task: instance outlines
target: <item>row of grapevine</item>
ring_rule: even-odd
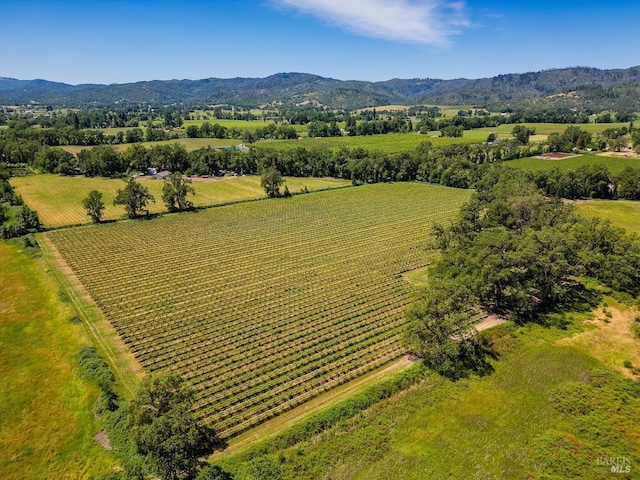
[[[403,354],[402,339],[404,312],[411,299],[412,287],[400,273],[427,265],[434,257],[427,240],[434,221],[445,222],[469,196],[467,191],[417,184],[375,185],[233,206],[139,222],[124,222],[49,232],[49,237],[144,368],[150,372],[177,371],[197,389],[195,411],[224,437],[232,436]]]

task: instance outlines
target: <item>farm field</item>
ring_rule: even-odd
[[[466,136],[461,138],[435,137],[413,133],[404,134],[398,133],[380,135],[331,137],[327,138],[304,138],[297,140],[265,140],[257,142],[257,146],[265,146],[285,150],[290,150],[299,147],[311,148],[316,147],[325,147],[335,150],[343,147],[350,148],[362,148],[366,150],[379,151],[383,153],[397,153],[414,149],[424,141],[429,141],[435,146],[465,143],[475,143],[479,141],[475,138]],[[438,131],[433,135],[439,135]],[[486,140],[486,137],[482,141]]]
[[[243,142],[239,139],[225,139],[203,138],[178,138],[178,139],[148,142],[141,142],[137,144],[149,148],[157,145],[178,144],[184,146],[188,152],[202,148],[211,147],[213,148],[218,147],[237,146]],[[62,146],[57,148],[61,148],[75,155],[77,155],[81,150],[94,148],[90,146]],[[127,150],[132,144],[124,144],[112,145],[116,150],[121,152]]]
[[[413,288],[401,273],[429,264],[435,254],[426,246],[433,222],[447,220],[468,199],[471,192],[416,183],[372,185],[235,205],[197,212],[162,217],[151,221],[132,221],[54,231],[46,234],[147,372],[176,371],[197,388],[196,413],[228,438],[296,406],[328,390],[402,356],[404,316]]]
[[[598,217],[609,220],[615,225],[636,233],[640,236],[640,202],[623,200],[605,200],[589,199],[591,200],[577,201],[573,203],[574,207],[579,214],[589,218]]]
[[[597,155],[580,155],[578,156],[557,160],[550,159],[550,160],[532,157],[530,158],[525,158],[503,162],[507,165],[533,171],[540,171],[551,170],[557,168],[564,169],[576,169],[583,166],[601,164],[607,166],[611,173],[616,174],[621,172],[627,167],[631,167],[636,168],[640,167],[640,159],[634,158],[617,157]]]
[[[0,443],[0,475],[3,480],[34,479],[68,479],[89,478],[109,470],[117,463],[115,456],[95,443],[92,439],[99,427],[91,412],[99,393],[97,388],[78,377],[77,354],[81,345],[89,343],[82,334],[82,326],[69,323],[72,313],[69,305],[59,301],[57,286],[51,276],[43,273],[46,268],[27,254],[16,243],[2,241],[0,245],[0,349]]]
[[[124,188],[124,181],[117,179],[108,179],[100,177],[68,177],[51,174],[37,175],[11,178],[11,183],[29,206],[37,211],[43,224],[48,227],[53,227],[91,223],[81,202],[92,189],[103,193],[103,200],[106,207],[103,213],[103,220],[111,220],[123,217],[125,212],[123,207],[112,205],[118,189]],[[258,176],[226,177],[205,182],[195,181],[192,184],[196,192],[195,196],[188,195],[195,206],[208,206],[266,197]],[[342,187],[350,185],[350,181],[325,178],[310,178],[286,177],[286,184],[292,193],[301,191],[306,186],[310,191],[324,189]],[[141,180],[155,198],[155,203],[148,204],[150,213],[166,212],[162,197],[163,180]]]

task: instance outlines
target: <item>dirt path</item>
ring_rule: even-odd
[[[480,322],[475,325],[476,330],[481,331],[503,324],[507,322],[507,320],[503,318],[496,315],[488,315]]]

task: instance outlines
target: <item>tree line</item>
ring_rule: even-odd
[[[6,239],[21,236],[38,231],[41,225],[37,212],[25,205],[22,198],[16,193],[9,182],[10,174],[6,164],[0,163],[0,239]]]

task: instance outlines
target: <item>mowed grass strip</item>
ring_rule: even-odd
[[[70,308],[59,301],[55,284],[50,277],[44,275],[36,262],[12,244],[0,242],[0,366],[0,475],[2,479],[66,478],[71,479],[86,478],[109,470],[116,462],[115,457],[91,440],[98,428],[92,413],[93,405],[99,394],[99,390],[78,379],[77,354],[82,343],[82,326],[69,324]]]
[[[101,191],[106,208],[103,213],[103,220],[114,220],[124,216],[125,212],[123,206],[114,206],[113,201],[118,190],[124,187],[124,180],[96,177],[69,177],[49,174],[11,178],[11,183],[24,200],[26,204],[37,211],[44,225],[50,227],[88,223],[91,221],[82,205],[82,200],[93,190]],[[190,200],[197,206],[210,206],[233,202],[267,197],[260,185],[260,176],[247,176],[245,177],[227,177],[203,182],[195,180],[192,184],[196,192],[195,196],[189,195]],[[309,191],[341,187],[350,185],[350,181],[327,178],[305,178],[285,177],[286,183],[292,193],[300,192],[305,186]],[[159,213],[167,211],[162,199],[163,180],[139,179],[155,198],[155,202],[148,205],[150,213]]]
[[[579,155],[558,160],[533,157],[508,161],[504,164],[514,167],[521,168],[532,171],[544,171],[556,169],[566,170],[579,168],[584,166],[597,165],[603,165],[607,166],[611,173],[616,174],[621,172],[627,167],[640,168],[640,159],[636,158],[617,157],[596,155],[591,154],[589,155]]]
[[[177,371],[197,389],[196,412],[227,438],[292,408],[332,388],[400,357],[405,352],[401,339],[405,322],[404,312],[411,299],[412,287],[401,274],[432,262],[434,254],[427,246],[433,222],[446,222],[470,196],[470,191],[413,183],[371,185],[236,205],[192,213],[168,216],[149,221],[132,221],[54,231],[47,234],[145,369],[150,372]]]

